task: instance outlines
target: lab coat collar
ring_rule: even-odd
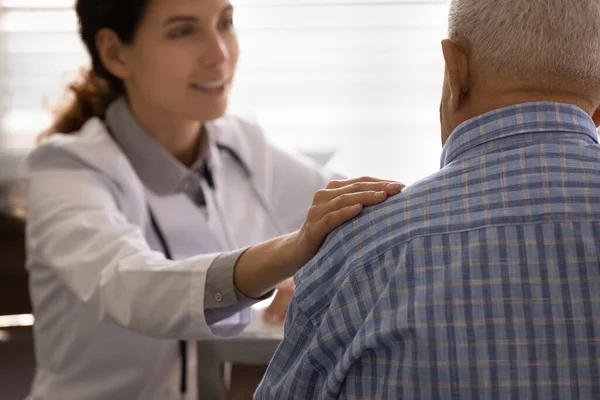
[[[203,163],[210,161],[214,153],[214,141],[209,138],[210,134],[209,130],[205,128],[200,147],[201,151],[194,165],[189,169],[161,147],[158,143],[137,121],[131,112],[126,99],[122,97],[111,104],[107,109],[105,121],[114,138],[122,149],[145,186],[153,192],[159,195],[166,195],[184,191],[184,185],[190,174],[197,174],[202,171]]]

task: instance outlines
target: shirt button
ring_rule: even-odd
[[[215,299],[217,302],[221,302],[223,299],[223,297],[221,293],[216,293],[215,295]]]

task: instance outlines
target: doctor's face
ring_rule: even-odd
[[[135,102],[158,112],[165,112],[175,117],[204,122],[219,118],[226,112],[229,92],[236,68],[239,50],[237,38],[233,25],[233,9],[228,0],[152,0],[147,9],[132,44],[125,47],[123,57],[127,72],[123,78],[130,101]]]

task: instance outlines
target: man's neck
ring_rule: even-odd
[[[510,87],[506,86],[488,87],[481,92],[474,92],[467,108],[468,119],[484,114],[491,111],[519,104],[535,102],[549,102],[569,104],[577,106],[583,110],[589,115],[592,116],[598,105],[592,101],[578,94],[557,90],[543,90],[533,87],[529,87],[525,84],[516,84]]]
[[[492,111],[520,104],[536,102],[550,102],[568,104],[574,105],[580,108],[593,118],[597,106],[593,102],[579,96],[573,94],[556,92],[555,93],[524,89],[492,88],[487,87],[485,91],[475,92],[470,93],[468,102],[465,103],[459,113],[456,114],[455,125],[449,135],[459,126],[470,119],[478,117]],[[442,137],[442,143],[446,143],[449,137]],[[600,120],[600,114],[596,113],[599,120]]]

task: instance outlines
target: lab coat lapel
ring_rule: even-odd
[[[225,251],[226,247],[218,239],[210,225],[206,210],[198,207],[184,194],[180,193],[164,196],[158,196],[148,191],[148,202],[158,225],[168,245],[174,259],[182,259],[202,254],[210,254]]]

